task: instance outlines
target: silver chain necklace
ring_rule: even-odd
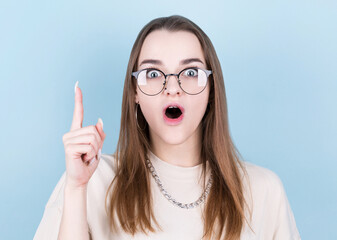
[[[149,159],[147,159],[146,162],[147,162],[147,166],[149,169],[154,179],[163,195],[173,204],[178,207],[185,209],[190,209],[198,206],[206,200],[206,198],[209,193],[210,188],[212,184],[213,179],[212,178],[212,173],[211,171],[210,177],[206,186],[206,188],[204,192],[199,198],[199,199],[194,202],[185,204],[177,201],[173,198],[171,196],[164,188],[162,183],[159,178],[159,177],[156,172],[154,167]]]

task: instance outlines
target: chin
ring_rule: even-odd
[[[161,139],[167,144],[172,145],[179,145],[185,142],[187,138],[186,137],[184,138],[170,137],[166,137]]]
[[[193,135],[193,131],[189,132],[183,131],[176,132],[178,131],[169,131],[167,132],[162,132],[157,136],[162,139],[161,140],[167,144],[174,145],[178,145],[183,143],[187,141]]]

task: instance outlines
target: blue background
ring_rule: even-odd
[[[46,202],[65,168],[64,151],[62,137],[70,129],[74,103],[74,84],[78,80],[84,96],[84,126],[96,124],[98,117],[103,118],[106,137],[103,153],[114,153],[119,131],[123,83],[130,51],[138,33],[144,25],[154,18],[178,14],[189,18],[201,27],[212,40],[221,63],[225,79],[231,134],[236,145],[246,160],[273,170],[282,180],[297,223],[302,239],[337,239],[336,226],[337,206],[337,106],[337,1],[312,1],[266,1],[173,1],[67,1],[0,1],[0,49],[1,163],[0,186],[1,191],[0,218],[0,239],[32,239],[42,216]]]

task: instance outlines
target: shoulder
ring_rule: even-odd
[[[284,206],[288,204],[286,193],[282,182],[279,176],[273,171],[267,168],[248,162],[242,162],[247,174],[243,174],[243,187],[245,199],[253,212],[255,219],[265,219],[265,221],[275,221],[278,217],[280,206]]]
[[[242,162],[247,174],[248,175],[243,175],[243,184],[245,199],[247,202],[252,213],[252,226],[259,235],[258,239],[301,239],[297,229],[295,219],[288,200],[284,186],[279,176],[271,170],[254,164],[249,162]]]
[[[104,224],[109,224],[106,216],[104,203],[107,190],[115,175],[116,163],[113,154],[102,154],[97,167],[90,179],[87,186],[87,219],[90,227],[94,232]],[[66,177],[66,171],[64,171],[53,191],[46,205],[41,222],[36,232],[34,239],[56,239],[61,221],[64,202],[64,192]],[[105,229],[109,229],[107,225]]]
[[[276,210],[281,201],[286,200],[286,193],[282,182],[279,176],[273,171],[269,169],[249,162],[243,161],[242,164],[246,171],[240,170],[242,178],[243,187],[245,198],[254,211],[266,211],[264,210],[272,211]]]
[[[264,189],[266,190],[275,192],[276,191],[280,191],[283,186],[282,182],[279,176],[273,171],[267,168],[246,161],[242,161],[242,164],[246,171],[246,175],[240,168],[241,171],[240,171],[244,180],[245,185],[249,182],[251,186],[257,188],[261,190]]]
[[[113,154],[102,154],[98,165],[95,171],[89,181],[88,186],[89,192],[96,192],[100,190],[107,189],[107,187],[111,182],[115,175],[116,163],[115,158]],[[64,192],[65,185],[66,179],[66,172],[65,170],[57,183],[46,205],[47,208],[52,207],[57,207],[61,210],[62,209]]]

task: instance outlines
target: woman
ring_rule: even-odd
[[[273,171],[242,161],[231,139],[228,125],[227,108],[224,83],[220,64],[210,39],[196,24],[181,16],[173,16],[154,19],[141,30],[132,49],[124,85],[120,134],[115,154],[100,154],[105,137],[101,120],[94,126],[82,127],[83,116],[82,91],[75,85],[75,108],[71,130],[63,136],[66,159],[66,170],[53,192],[46,206],[42,220],[34,239],[138,239],[300,239],[294,218],[281,181]]]

